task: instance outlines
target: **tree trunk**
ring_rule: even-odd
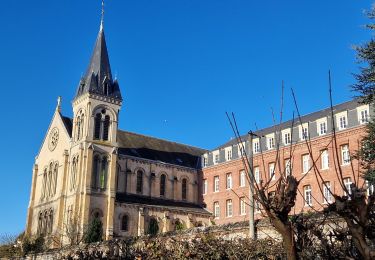
[[[275,216],[271,217],[273,218],[270,218],[271,221],[276,230],[279,232],[283,239],[284,248],[286,252],[288,260],[298,260],[296,247],[295,243],[295,240],[292,227],[291,227],[290,223],[285,223],[283,222]]]
[[[366,241],[366,239],[363,230],[359,225],[355,225],[349,218],[345,217],[346,222],[353,239],[354,243],[364,260],[370,260],[375,258],[375,251],[370,248]]]

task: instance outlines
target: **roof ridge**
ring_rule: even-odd
[[[164,139],[148,135],[132,132],[124,130],[119,129],[118,131],[121,132],[127,133],[144,137],[156,139],[162,141],[179,145],[183,145],[184,146],[193,148],[198,149],[205,151],[210,151],[207,149],[201,148],[199,147],[186,144],[177,142]]]

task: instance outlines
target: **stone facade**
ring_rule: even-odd
[[[209,226],[211,213],[202,208],[200,161],[200,156],[206,151],[201,149],[155,138],[118,130],[119,112],[122,106],[122,98],[118,82],[112,78],[103,27],[101,26],[90,63],[86,75],[81,79],[73,103],[73,119],[64,117],[61,112],[60,98],[51,122],[33,168],[31,192],[27,218],[26,235],[41,235],[53,237],[56,245],[69,243],[68,230],[75,226],[82,234],[92,218],[99,218],[103,225],[104,239],[134,235],[138,236],[147,233],[150,220],[157,220],[160,232],[175,230],[177,222],[188,228],[199,225]]]

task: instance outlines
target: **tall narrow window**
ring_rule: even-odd
[[[106,114],[103,124],[103,140],[107,141],[109,136],[109,133],[108,135],[109,131],[110,121],[110,117],[107,115]]]
[[[182,193],[182,200],[186,200],[187,198],[187,179],[184,178],[182,181],[182,191],[181,189]]]
[[[165,196],[166,179],[166,175],[164,174],[162,174],[160,178],[160,196]]]
[[[271,180],[275,180],[276,179],[275,168],[275,163],[270,163],[269,166],[269,176]]]
[[[53,175],[53,179],[52,194],[55,195],[56,193],[57,184],[58,170],[58,163],[56,163],[54,167]]]
[[[260,152],[260,148],[259,141],[255,141],[253,144],[253,152],[255,153],[259,153]]]
[[[53,213],[52,209],[49,213],[49,217],[48,221],[49,225],[48,229],[48,233],[51,234],[53,229]]]
[[[268,149],[272,149],[276,147],[275,146],[274,137],[270,137],[267,139],[268,143],[267,141],[268,145]]]
[[[324,181],[323,185],[324,201],[322,202],[326,203],[330,203],[332,202],[331,185],[329,181],[325,182]]]
[[[327,129],[326,122],[321,122],[319,125],[320,129],[319,131],[319,135],[323,135],[327,133]]]
[[[342,161],[342,165],[345,165],[350,164],[350,160],[349,147],[348,145],[342,145],[341,148]]]
[[[329,168],[329,159],[328,150],[326,149],[322,151],[321,152],[321,169],[324,170]]]
[[[78,157],[74,157],[73,159],[71,171],[70,185],[70,189],[71,191],[75,189],[76,185],[76,177],[77,171]]]
[[[289,132],[287,133],[285,133],[284,136],[284,144],[287,145],[291,143],[291,133]]]
[[[219,154],[215,154],[214,157],[214,163],[217,164],[219,163]]]
[[[259,185],[261,178],[260,171],[259,167],[254,167],[254,176],[256,183],[258,183]]]
[[[219,218],[220,216],[220,209],[219,202],[214,202],[214,216],[215,218]]]
[[[240,173],[240,187],[245,187],[246,179],[246,174],[244,170],[241,170]]]
[[[136,191],[138,193],[142,193],[143,189],[143,172],[140,170],[138,170],[137,173]]]
[[[102,160],[101,170],[100,175],[100,189],[106,189],[107,178],[108,162],[106,157],[105,156]]]
[[[304,195],[305,205],[307,206],[311,206],[312,204],[312,194],[311,187],[310,185],[306,185],[305,187],[304,185]]]
[[[48,192],[48,194],[47,192],[49,198],[52,194],[52,184],[53,180],[52,182],[53,176],[52,178],[53,168],[53,164],[51,163],[49,167],[47,182]]]
[[[340,116],[339,119],[339,130],[345,129],[347,127],[346,116]]]
[[[226,151],[226,155],[227,159],[226,157],[227,161],[228,161],[232,159],[232,149],[231,148]]]
[[[308,137],[308,128],[306,127],[302,127],[302,140],[306,140]]]
[[[99,156],[95,154],[93,162],[93,166],[92,183],[92,187],[96,189],[99,187],[99,177],[100,163]]]
[[[47,169],[48,168],[44,169],[42,181],[42,185],[41,198],[42,200],[46,195],[46,191],[47,175]]]
[[[246,206],[245,197],[241,197],[240,200],[240,215],[246,215]]]
[[[231,189],[232,187],[232,175],[231,173],[227,173],[226,176],[227,181],[226,183],[226,187],[227,189]]]
[[[121,230],[124,231],[128,231],[129,218],[128,215],[124,215],[123,217],[122,215],[121,224]]]
[[[309,156],[310,155],[306,154],[302,156],[302,169],[303,173],[307,173],[308,172],[310,167],[309,162]]]
[[[81,119],[79,115],[77,118],[76,126],[77,132],[77,141],[80,140],[81,136]]]
[[[214,192],[218,192],[219,190],[219,176],[215,176],[214,179]]]
[[[101,127],[101,120],[102,116],[101,113],[97,113],[95,117],[94,128],[94,139],[100,139]]]
[[[368,110],[366,109],[362,110],[360,112],[360,124],[363,124],[368,122],[369,121]]]
[[[208,184],[207,179],[204,179],[203,182],[203,194],[207,194],[208,190],[207,191],[208,187]]]
[[[84,135],[84,114],[81,115],[80,124],[80,137],[81,139]]]
[[[233,209],[232,200],[230,199],[226,201],[226,217],[232,217],[233,213]]]

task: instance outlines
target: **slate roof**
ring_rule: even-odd
[[[142,204],[152,206],[156,206],[167,207],[171,209],[184,211],[185,212],[192,212],[211,215],[212,214],[199,205],[187,202],[178,201],[170,200],[159,198],[152,197],[133,194],[125,193],[117,193],[116,196],[116,202],[132,204]]]
[[[264,136],[275,132],[275,129],[279,130],[279,129],[283,130],[292,127],[293,123],[293,119],[280,124],[255,131],[253,132],[259,136]],[[302,123],[312,122],[321,118],[331,115],[330,107],[322,110],[305,115],[301,116]],[[333,106],[333,112],[336,113],[348,110],[354,109],[360,105],[359,99],[355,99]],[[235,138],[221,145],[214,149],[212,151],[224,148],[230,146],[235,145],[238,143]],[[300,126],[299,120],[296,115],[294,122],[294,127]],[[246,134],[241,136],[243,141],[248,141],[248,134]]]
[[[60,114],[65,127],[70,137],[72,137],[73,121],[71,118],[63,116]]]
[[[108,52],[105,38],[104,29],[101,27],[98,35],[96,41],[91,59],[85,75],[80,81],[76,94],[75,99],[84,94],[89,93],[97,94],[117,99],[122,100],[120,89],[117,80],[113,80],[110,65]]]
[[[119,154],[127,155],[167,163],[193,168],[200,168],[200,156],[204,154],[207,150],[190,146],[143,135],[119,130],[118,132]]]

